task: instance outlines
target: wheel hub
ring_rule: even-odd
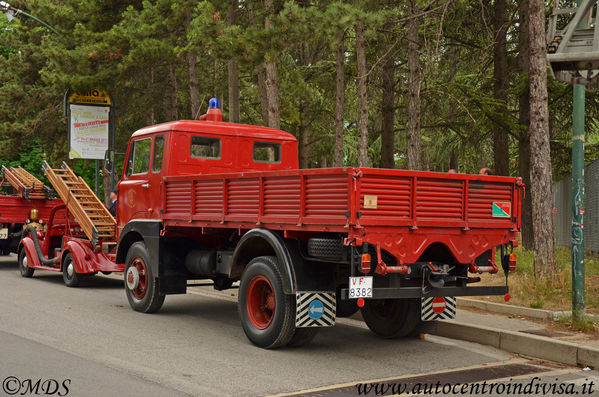
[[[134,290],[138,288],[139,284],[139,273],[137,269],[137,268],[132,266],[128,269],[127,274],[126,280],[127,286],[130,290]]]
[[[73,263],[72,261],[67,264],[67,268],[66,269],[68,278],[72,278],[74,273],[74,268]]]
[[[263,276],[257,276],[249,283],[247,294],[247,312],[250,320],[254,327],[258,329],[265,329],[270,325],[273,319],[276,306],[276,300],[273,287],[269,280]]]
[[[24,254],[22,261],[22,265],[24,269],[25,267],[25,270],[28,266],[27,256],[25,255]]]

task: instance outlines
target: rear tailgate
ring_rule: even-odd
[[[379,169],[361,169],[362,175],[358,178],[357,191],[360,202],[359,224],[363,226],[406,226],[414,228],[427,227],[457,227],[465,229],[476,228],[501,229],[519,229],[521,218],[521,202],[524,190],[520,178],[406,171]]]

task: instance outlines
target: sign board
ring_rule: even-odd
[[[83,93],[70,93],[68,100],[69,103],[85,104],[102,105],[112,105],[111,100],[109,94],[105,90],[99,89],[92,89],[88,91]]]
[[[110,106],[94,106],[75,104],[69,104],[70,118],[69,122],[70,142],[69,159],[88,159],[103,160],[106,152],[109,148],[109,136]]]

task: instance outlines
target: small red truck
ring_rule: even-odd
[[[16,253],[21,239],[26,226],[31,226],[40,231],[45,229],[45,223],[48,219],[53,208],[61,203],[51,198],[51,190],[21,167],[9,168],[2,166],[2,178],[0,182],[0,255],[7,255],[11,253]]]
[[[337,317],[350,315],[360,308],[368,328],[386,339],[419,333],[428,321],[455,316],[455,296],[506,295],[508,271],[515,269],[515,255],[509,252],[517,243],[524,189],[521,178],[349,167],[325,169],[298,169],[298,143],[292,135],[276,129],[223,122],[216,101],[211,100],[210,111],[199,121],[176,121],[148,127],[131,134],[119,185],[115,234],[102,234],[103,223],[94,217],[87,241],[87,249],[80,252],[62,247],[61,261],[94,261],[99,255],[123,268],[127,300],[136,312],[158,312],[168,294],[181,294],[205,279],[217,290],[239,287],[238,302],[242,328],[251,342],[260,347],[271,348],[308,343],[320,327],[333,326]],[[505,271],[506,285],[476,286],[481,272],[497,273],[500,267]],[[84,196],[60,194],[69,206]],[[88,212],[72,214],[80,224]]]

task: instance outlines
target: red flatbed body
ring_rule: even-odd
[[[490,247],[516,241],[521,219],[520,211],[524,189],[520,178],[362,168],[334,168],[326,169],[253,172],[188,176],[168,176],[164,178],[163,200],[164,206],[163,218],[165,226],[244,229],[259,227],[275,230],[282,230],[289,234],[305,232],[335,232],[347,234],[350,241],[378,245],[398,259],[399,263],[415,263],[426,248],[434,242],[444,243],[460,263],[470,263]],[[494,202],[511,210],[500,217],[493,214]]]

